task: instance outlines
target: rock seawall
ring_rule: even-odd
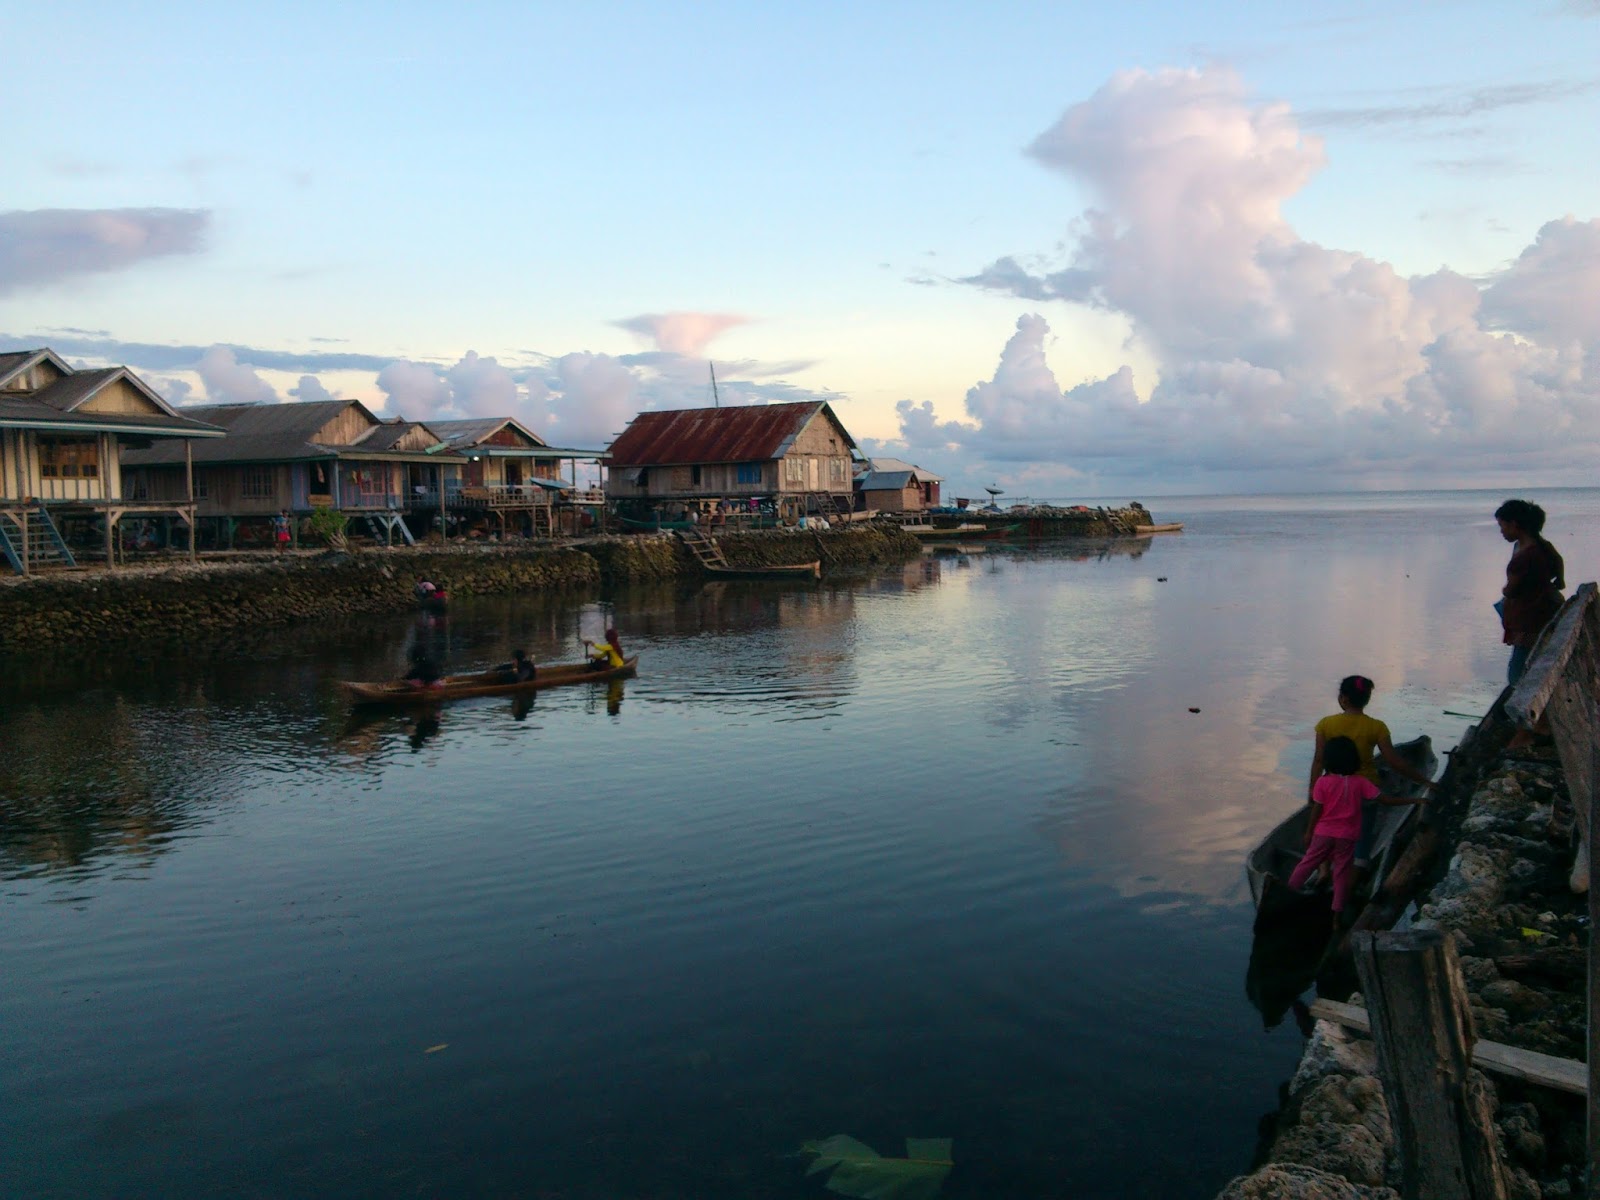
[[[400,611],[414,606],[413,586],[420,577],[444,582],[453,595],[541,592],[694,577],[702,572],[697,559],[675,536],[604,537],[572,549],[516,549],[498,546],[375,550],[87,572],[57,573],[7,581],[0,588],[0,653],[50,648],[193,639],[211,634],[364,613]],[[915,538],[894,527],[877,526],[823,531],[767,531],[717,536],[729,563],[742,566],[823,561],[825,569],[902,561],[921,552]]]

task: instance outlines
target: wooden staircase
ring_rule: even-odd
[[[725,568],[729,565],[715,540],[699,529],[694,529],[678,532],[677,536],[695,555],[701,565]]]
[[[813,512],[833,524],[839,523],[853,511],[853,497],[829,493],[820,493],[812,496]]]
[[[40,507],[35,509],[11,510],[0,514],[0,552],[17,575],[26,574],[42,568],[59,567],[74,568],[78,565],[47,510]]]

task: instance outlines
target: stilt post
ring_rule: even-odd
[[[1463,1200],[1506,1200],[1507,1195],[1486,1082],[1472,1070],[1471,1048],[1475,1038],[1464,982],[1452,940],[1435,929],[1395,933],[1355,933],[1351,944],[1377,1048],[1380,1072],[1399,1151],[1402,1196],[1407,1200],[1459,1197]]]

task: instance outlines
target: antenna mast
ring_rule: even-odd
[[[718,393],[715,376],[714,366],[714,362],[709,362],[711,384],[713,391],[714,407],[720,408],[720,399]]]

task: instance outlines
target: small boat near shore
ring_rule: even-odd
[[[1002,525],[966,522],[952,527],[941,527],[929,525],[906,525],[901,527],[920,540],[926,542],[1001,540],[1020,529],[1021,523]]]
[[[1183,522],[1172,522],[1159,524],[1137,525],[1133,528],[1135,535],[1140,536],[1169,533],[1175,533],[1183,531]]]
[[[632,676],[636,673],[638,656],[632,656],[619,667],[596,669],[585,663],[538,666],[534,679],[507,682],[501,672],[493,671],[444,677],[432,686],[418,686],[403,679],[375,683],[340,681],[339,686],[355,705],[417,706],[473,697],[526,694],[558,686],[604,681]]]
[[[805,563],[762,566],[738,567],[709,563],[703,563],[703,568],[710,577],[716,579],[759,580],[821,579],[821,564],[819,559]]]
[[[1300,859],[1305,845],[1306,823],[1310,815],[1308,806],[1303,804],[1291,815],[1279,823],[1247,857],[1246,872],[1259,921],[1273,910],[1307,898],[1289,891],[1285,883]],[[1371,865],[1357,892],[1356,908],[1377,891],[1400,850],[1409,839],[1422,810],[1416,805],[1382,805],[1377,808],[1370,859]],[[1412,768],[1431,778],[1439,765],[1430,737],[1424,735],[1393,747]],[[1391,772],[1379,762],[1380,787],[1388,795],[1421,799],[1424,787]]]

